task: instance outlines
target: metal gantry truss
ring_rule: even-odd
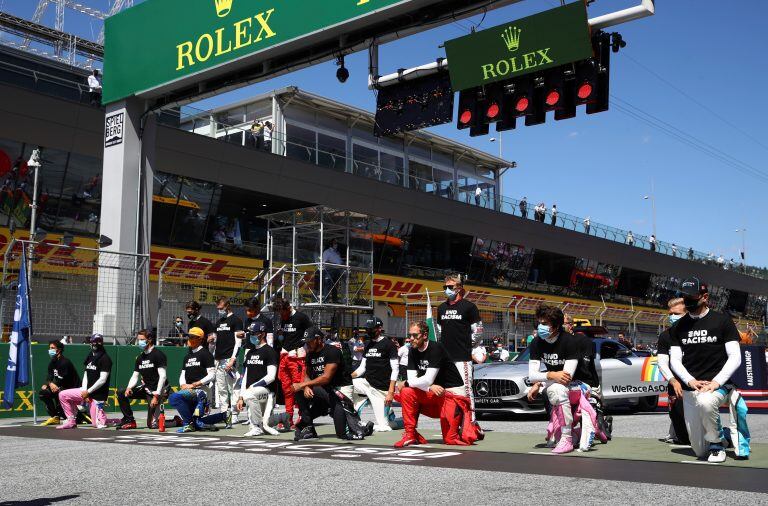
[[[4,39],[0,40],[3,44],[65,62],[71,65],[89,68],[93,66],[94,60],[102,60],[103,54],[104,29],[102,24],[96,41],[90,41],[66,32],[65,27],[65,10],[69,9],[101,21],[134,4],[134,0],[110,0],[110,9],[105,12],[72,0],[39,0],[31,20],[27,20],[5,13],[0,12],[0,30],[17,36],[24,39],[20,42]],[[42,20],[50,4],[54,4],[56,9],[54,27],[43,25]],[[31,47],[33,41],[53,48],[53,54]],[[85,57],[85,60],[78,61],[77,56]]]

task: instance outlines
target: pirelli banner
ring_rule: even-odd
[[[510,22],[445,42],[446,53],[449,63],[449,73],[454,91],[459,91],[513,78],[586,59],[592,56],[592,47],[586,7],[583,1],[577,1],[570,4]]]

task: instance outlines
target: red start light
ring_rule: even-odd
[[[460,122],[465,125],[470,123],[472,119],[472,111],[467,109],[462,112],[459,119]]]
[[[498,116],[500,111],[499,105],[496,103],[491,103],[488,107],[486,112],[486,116],[491,119],[492,119]]]
[[[530,103],[528,98],[526,97],[520,97],[516,102],[515,107],[516,111],[521,112],[523,112],[528,109]]]
[[[553,106],[557,104],[558,103],[560,99],[560,95],[559,91],[555,90],[551,90],[547,95],[545,101],[548,106]]]
[[[593,93],[593,87],[590,83],[586,82],[579,86],[577,91],[577,95],[581,100],[586,99]]]

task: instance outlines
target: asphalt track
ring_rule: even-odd
[[[541,435],[513,433],[503,430],[544,426],[544,422],[484,422],[494,429],[482,443],[469,449],[440,445],[435,425],[424,427],[430,445],[396,451],[391,445],[400,433],[379,434],[361,443],[340,442],[330,435],[330,426],[320,427],[321,439],[302,445],[293,442],[289,434],[254,439],[241,437],[245,427],[211,433],[178,434],[143,431],[122,432],[84,428],[68,431],[24,425],[0,427],[1,476],[0,504],[71,504],[144,502],[197,503],[216,501],[255,502],[243,498],[243,486],[258,485],[259,500],[298,500],[312,504],[351,499],[369,504],[455,502],[465,497],[480,505],[500,501],[582,500],[598,503],[687,503],[703,500],[765,502],[767,489],[768,444],[754,443],[751,461],[728,460],[724,466],[697,462],[686,447],[670,447],[651,439],[619,437],[589,453],[557,457],[540,447]],[[637,425],[653,426],[657,432],[666,425],[666,417],[656,416],[617,417],[617,427]],[[752,427],[764,427],[766,415],[755,415]],[[285,477],[293,477],[289,487]]]

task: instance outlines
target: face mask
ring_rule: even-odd
[[[175,325],[177,328],[181,328],[183,324],[183,322],[177,321],[176,323],[175,321]]]
[[[57,353],[57,350],[49,348],[48,352],[50,357],[55,357]]]
[[[412,347],[412,343],[408,342],[409,343],[405,343],[405,347],[409,348]]]
[[[92,351],[96,352],[100,350],[101,346],[97,344],[92,344],[91,347]]]
[[[147,347],[148,343],[146,340],[141,340],[137,341],[137,346],[143,350],[144,349]]]
[[[197,316],[193,313],[188,313],[188,317],[191,321],[192,320]]]
[[[224,309],[219,309],[218,312],[219,316],[222,317],[226,316],[227,315],[227,311]]]
[[[685,299],[684,302],[687,311],[691,312],[695,311],[699,308],[701,300],[699,299]]]
[[[668,318],[669,324],[672,325],[682,318],[683,315],[670,314]]]
[[[447,288],[445,289],[445,293],[449,300],[453,300],[455,299],[457,295],[457,292],[458,291]]]
[[[537,335],[543,339],[548,339],[551,335],[552,333],[550,328],[548,325],[542,324],[540,323],[537,327]]]
[[[260,343],[260,340],[258,336],[249,336],[249,339],[252,345],[257,345]]]

